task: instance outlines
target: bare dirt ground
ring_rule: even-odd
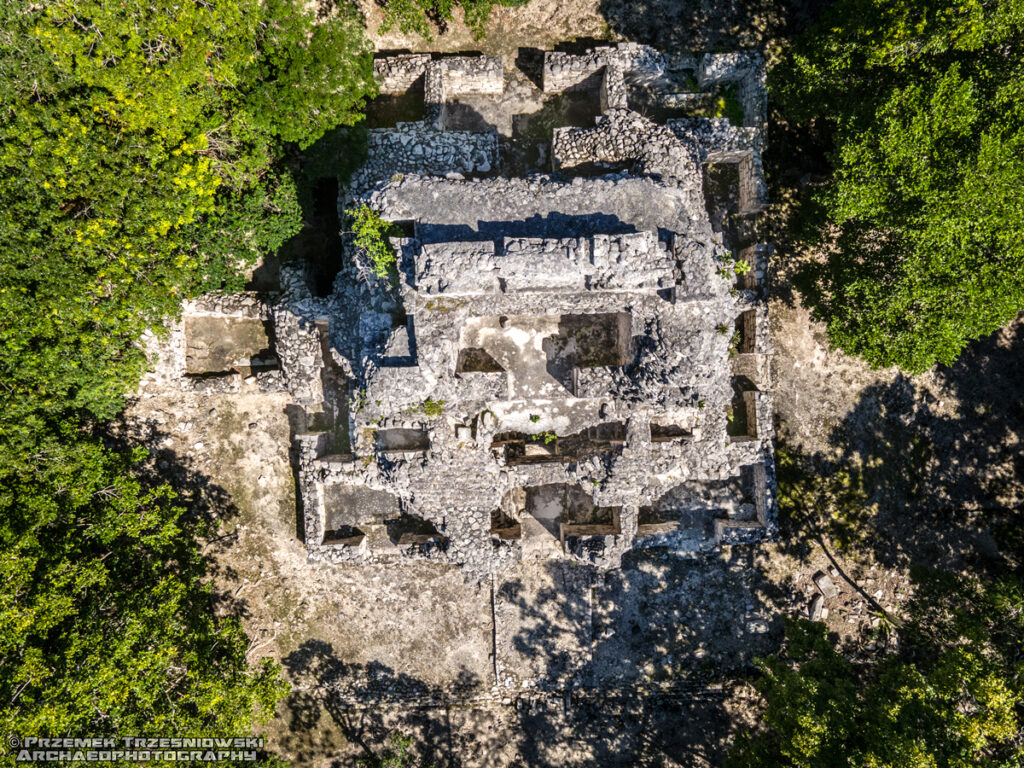
[[[883,614],[897,614],[910,593],[909,564],[920,560],[980,568],[1006,557],[993,508],[1020,507],[1024,414],[1016,378],[1024,367],[1024,321],[973,345],[955,366],[912,379],[892,370],[878,371],[829,348],[822,324],[812,321],[787,279],[799,255],[782,242],[777,253],[771,309],[775,419],[783,451],[801,470],[779,475],[790,511],[778,542],[730,551],[705,563],[637,553],[620,572],[601,576],[566,565],[514,569],[488,585],[471,583],[453,569],[429,565],[350,568],[309,564],[299,539],[286,398],[255,393],[209,396],[144,392],[126,415],[154,445],[162,471],[187,480],[223,520],[221,536],[206,545],[222,611],[239,611],[252,640],[249,657],[279,660],[294,689],[265,729],[271,748],[298,766],[347,766],[381,751],[390,733],[409,734],[427,763],[439,766],[718,765],[731,732],[755,724],[756,700],[746,682],[754,658],[780,647],[782,616],[806,614],[817,572],[829,573],[837,589],[821,616],[840,639],[859,641],[865,654],[886,643]],[[522,9],[496,9],[482,43],[458,22],[432,41],[391,33],[373,35],[377,50],[480,50],[513,56],[521,45],[542,48],[579,37],[628,38],[665,47],[711,48],[767,47],[811,10],[766,0],[623,2],[619,0],[535,0]],[[827,513],[837,496],[856,499],[858,513],[832,520]],[[375,4],[363,3],[374,31],[382,18]]]
[[[611,39],[613,32],[601,14],[599,0],[572,0],[568,3],[557,0],[535,0],[520,8],[505,8],[496,6],[486,26],[486,37],[475,40],[472,31],[462,23],[463,14],[460,7],[454,10],[455,20],[442,30],[435,25],[432,39],[428,40],[415,33],[403,34],[399,29],[381,30],[385,18],[379,5],[371,0],[359,0],[358,4],[366,19],[370,39],[377,51],[478,51],[489,54],[515,55],[520,47],[552,48],[559,43],[577,38]]]

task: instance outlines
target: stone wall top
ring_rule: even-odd
[[[504,238],[499,250],[492,241],[424,244],[416,257],[416,290],[421,294],[455,296],[478,295],[509,292],[557,290],[588,291],[592,290],[655,291],[673,285],[675,260],[653,231],[613,235],[594,235],[590,238]]]

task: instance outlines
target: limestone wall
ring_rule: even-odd
[[[373,63],[374,77],[381,94],[401,94],[409,90],[420,78],[424,77],[428,65],[431,59],[430,54],[425,53],[376,58]]]
[[[703,88],[730,82],[736,83],[739,88],[739,97],[744,113],[743,126],[757,128],[762,131],[766,129],[767,93],[765,83],[765,70],[763,58],[758,53],[735,52],[723,54],[707,54],[701,59],[697,69],[697,82]]]
[[[635,43],[621,43],[614,47],[601,47],[589,50],[583,54],[573,54],[555,51],[545,53],[542,75],[542,85],[544,93],[556,93],[566,91],[588,90],[599,87],[605,87],[600,81],[607,69],[616,71],[611,76],[611,89],[618,96],[617,84],[627,78],[639,80],[651,80],[660,77],[664,72],[667,60],[666,56],[647,46]],[[623,102],[620,106],[611,106],[608,108],[623,108],[627,105]]]
[[[224,371],[217,375],[196,376],[190,374],[188,367],[189,341],[186,330],[192,319],[223,319],[227,324],[232,320],[249,320],[267,323],[271,322],[271,305],[266,298],[256,293],[245,292],[236,294],[211,293],[183,303],[181,318],[168,324],[162,333],[147,330],[142,337],[151,365],[139,385],[143,392],[169,388],[178,390],[209,393],[235,393],[248,389],[263,392],[282,392],[286,387],[280,370],[255,370],[247,372]],[[277,349],[267,349],[269,363]]]
[[[695,118],[681,118],[667,121],[666,127],[694,150],[695,158],[698,163],[734,163],[738,165],[740,214],[752,214],[762,210],[768,205],[768,189],[761,156],[763,145],[763,133],[757,128],[732,126],[727,119]]]
[[[648,291],[671,287],[674,283],[675,259],[659,242],[656,233],[643,232],[620,235],[595,235],[591,238],[542,239],[538,238],[504,238],[500,251],[492,241],[423,244],[416,258],[416,290],[421,295],[463,296],[539,290],[569,290],[578,291],[625,290]]]
[[[555,130],[552,145],[552,160],[555,169],[570,169],[577,166],[595,163],[614,164],[633,161],[639,164],[635,171],[659,176],[692,185],[699,183],[692,149],[670,130],[628,110],[613,110],[601,116],[593,128],[560,128]]]
[[[369,132],[366,163],[348,180],[347,191],[350,196],[355,196],[383,180],[388,180],[409,173],[420,173],[432,175],[488,173],[497,167],[499,154],[497,136],[494,132],[482,133],[440,130],[426,122],[401,123],[393,129],[373,129]]]

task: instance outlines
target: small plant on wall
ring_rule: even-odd
[[[345,212],[352,220],[352,231],[355,236],[354,243],[369,259],[374,274],[380,277],[395,277],[397,270],[397,256],[387,239],[393,224],[382,219],[377,211],[365,204]]]
[[[421,411],[427,416],[432,418],[440,416],[443,414],[444,410],[445,400],[440,400],[436,401],[430,398],[428,398],[421,406]]]

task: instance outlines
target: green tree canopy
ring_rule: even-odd
[[[7,733],[34,735],[113,734],[247,735],[255,712],[266,718],[286,690],[277,665],[267,660],[254,667],[245,662],[249,643],[236,617],[217,617],[195,538],[212,533],[209,520],[189,514],[166,485],[141,481],[135,465],[143,456],[108,452],[99,441],[76,433],[43,438],[37,446],[36,467],[7,478],[0,492],[0,506],[5,512],[0,529],[0,696],[0,727]]]
[[[726,764],[732,768],[835,768],[840,765],[861,768],[987,768],[1018,766],[1024,755],[1020,742],[1019,710],[1024,702],[1024,586],[1010,578],[991,583],[932,574],[925,579],[910,606],[909,619],[899,633],[904,645],[898,652],[868,663],[854,664],[827,639],[825,625],[800,619],[787,625],[787,652],[760,663],[763,675],[756,685],[766,700],[763,729],[739,739]]]
[[[403,33],[416,33],[428,39],[431,39],[431,19],[442,26],[454,19],[453,11],[457,6],[462,8],[466,25],[472,30],[475,39],[482,39],[485,35],[485,26],[495,5],[510,7],[519,7],[527,4],[528,0],[382,0],[384,19],[383,30],[388,30],[397,26]]]
[[[0,325],[6,333],[0,353],[0,377],[19,406],[33,411],[72,408],[104,418],[112,414],[140,371],[141,356],[134,342],[143,328],[176,311],[182,297],[213,288],[238,287],[238,271],[259,256],[272,251],[301,225],[294,183],[278,169],[283,140],[307,145],[338,124],[352,124],[373,84],[370,50],[351,11],[317,24],[305,2],[286,0],[178,4],[167,0],[121,3],[77,2],[5,5],[0,36],[0,245]]]
[[[44,3],[13,0],[0,6],[0,730],[41,735],[165,733],[198,734],[250,733],[255,711],[268,714],[285,689],[276,664],[247,662],[248,641],[236,618],[218,616],[197,543],[213,531],[191,499],[176,499],[170,487],[143,472],[143,454],[103,443],[103,422],[118,412],[145,364],[139,334],[177,312],[182,298],[207,290],[240,288],[242,271],[258,257],[272,252],[301,225],[293,178],[282,163],[286,141],[306,146],[332,128],[357,122],[364,99],[373,90],[371,54],[356,14],[347,6],[320,20],[303,0],[235,0],[231,2],[60,0]]]
[[[828,324],[829,339],[837,346],[878,366],[896,365],[918,373],[937,363],[950,364],[969,341],[994,331],[1024,309],[1024,167],[1024,4],[1021,0],[947,0],[837,0],[817,26],[809,30],[770,75],[770,89],[789,119],[799,122],[821,121],[834,131],[833,176],[818,198],[828,254],[828,262],[806,273],[809,303]]]

